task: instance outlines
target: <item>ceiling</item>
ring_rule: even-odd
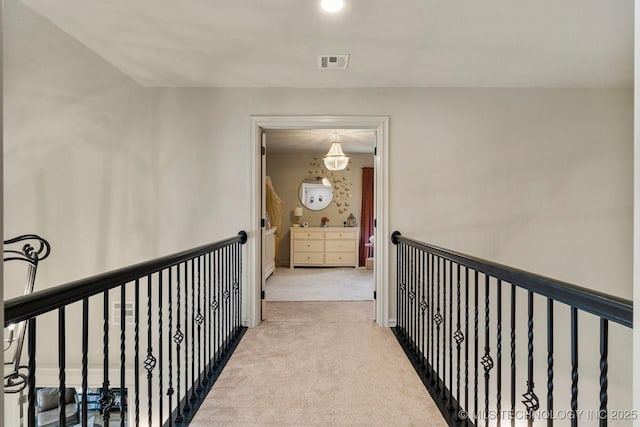
[[[93,0],[22,0],[93,51],[144,86],[277,87],[633,87],[633,0],[396,0],[345,0],[345,10],[338,14],[329,14],[318,9],[319,0],[188,0],[137,0],[115,1]],[[316,54],[351,54],[348,70],[317,70]]]
[[[375,139],[376,131],[363,129],[266,129],[265,132],[267,136],[267,154],[280,154],[284,153],[291,154],[305,153],[318,154],[326,154],[331,144],[330,135],[333,131],[339,133],[339,140],[346,155],[353,154],[361,154],[366,153],[373,154],[375,145]]]

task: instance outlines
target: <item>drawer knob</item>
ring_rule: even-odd
[[[308,249],[310,246],[310,244],[307,244]]]

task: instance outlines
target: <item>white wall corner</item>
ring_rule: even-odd
[[[4,65],[3,60],[4,55],[3,48],[3,34],[4,30],[3,13],[4,1],[0,0],[0,200],[3,200],[3,150],[4,144],[3,137],[4,133],[3,124],[3,119],[4,115],[3,110],[4,99],[3,84],[3,69]],[[0,300],[4,301],[3,290],[3,267],[0,263]],[[0,208],[0,235],[5,235],[2,228],[4,223],[3,216],[3,210]],[[0,323],[4,324],[4,302],[3,304],[3,308],[0,312]],[[4,397],[0,405],[0,414],[5,414],[4,405]],[[3,383],[0,386],[0,396],[4,396]],[[0,427],[4,427],[4,417],[0,417]]]

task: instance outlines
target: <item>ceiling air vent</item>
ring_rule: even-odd
[[[331,69],[342,70],[347,69],[349,58],[349,54],[342,54],[338,55],[318,55],[318,69]]]

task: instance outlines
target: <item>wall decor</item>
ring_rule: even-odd
[[[351,160],[344,171],[331,171],[325,168],[322,157],[314,156],[312,161],[309,165],[308,173],[311,177],[322,176],[327,178],[333,183],[333,198],[332,202],[338,207],[338,213],[342,214],[348,211],[351,205],[350,200],[352,197],[351,188],[352,190],[352,183],[346,177],[344,172],[351,170]]]

